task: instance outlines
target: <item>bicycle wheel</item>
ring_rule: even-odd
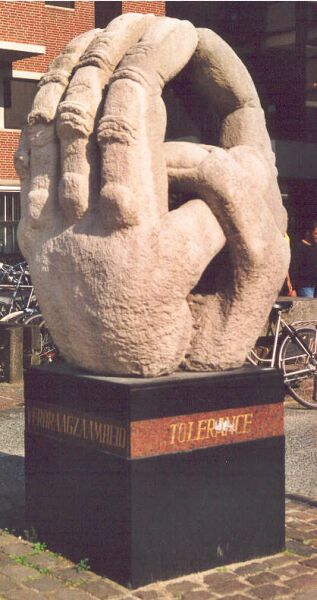
[[[314,355],[312,359],[301,345],[299,341],[289,335],[284,338],[280,347],[279,358],[279,367],[283,370],[284,382],[291,396],[303,406],[312,409],[317,409],[317,330],[311,326],[295,329],[298,336]]]
[[[24,325],[38,325],[40,329],[41,346],[40,349],[40,360],[41,364],[53,362],[57,357],[58,351],[55,345],[48,329],[45,321],[42,315],[39,313],[34,315],[33,315],[24,321]]]

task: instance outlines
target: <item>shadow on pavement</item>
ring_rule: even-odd
[[[25,491],[24,468],[24,457],[4,453],[0,451],[0,529],[6,529],[18,535],[24,533],[25,527]]]

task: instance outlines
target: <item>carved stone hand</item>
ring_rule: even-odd
[[[237,97],[245,82],[235,83],[235,54],[223,63],[213,32],[201,33],[197,50],[197,31],[188,21],[129,14],[117,18],[104,30],[95,30],[76,39],[52,65],[35,99],[28,126],[23,133],[16,161],[22,182],[22,218],[19,227],[20,246],[29,264],[41,308],[56,343],[69,363],[103,374],[155,376],[172,372],[180,366],[199,370],[239,365],[260,331],[287,269],[288,249],[283,240],[285,220],[276,183],[276,174],[262,113],[252,84],[251,103]],[[163,85],[183,69],[194,54],[189,66],[189,77],[201,84],[223,118],[220,148],[181,144],[164,145],[166,111],[161,96]],[[189,295],[206,267],[227,241],[230,259],[225,277],[219,272],[219,293],[199,299],[194,310]],[[168,211],[168,184],[166,159],[171,183],[190,192],[192,199],[176,210]],[[258,314],[251,319],[253,301],[257,303]]]

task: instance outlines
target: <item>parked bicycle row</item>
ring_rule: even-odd
[[[28,265],[24,260],[14,265],[7,264],[0,262],[0,323],[31,325],[38,325],[40,332],[40,346],[39,353],[41,362],[52,362],[57,356],[58,352],[51,337],[39,307],[31,280]]]
[[[282,317],[283,311],[287,311],[293,305],[293,301],[285,301],[274,304],[270,318],[270,330],[268,334],[259,338],[255,347],[248,355],[247,362],[252,365],[263,368],[278,368],[282,370],[286,390],[294,399],[307,408],[317,409],[317,322],[313,321],[307,322],[298,321],[288,325]],[[25,325],[37,325],[40,332],[40,343],[39,354],[41,363],[54,361],[59,355],[58,350],[54,344],[37,302],[27,263],[23,261],[13,265],[0,263],[0,323],[19,323]],[[0,375],[1,373],[1,359],[0,361]]]

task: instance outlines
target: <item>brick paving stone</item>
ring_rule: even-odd
[[[91,573],[88,571],[79,571],[74,567],[65,567],[67,568],[62,568],[54,570],[54,576],[55,576],[65,581],[68,581],[74,584],[78,583],[80,584],[91,579]]]
[[[295,555],[290,554],[286,554],[284,555],[275,557],[267,561],[270,569],[274,569],[289,564],[291,564],[299,558]]]
[[[317,596],[317,586],[315,589],[301,593],[293,597],[294,599],[295,600],[316,600]]]
[[[250,600],[250,599],[254,600],[254,597],[249,595],[247,596],[244,594],[233,594],[235,595],[231,595],[225,598],[220,599],[223,600],[228,600],[226,599],[235,600]]]
[[[275,570],[275,573],[280,577],[284,577],[289,578],[297,576],[295,575],[300,575],[309,574],[313,573],[312,569],[309,568],[302,565],[303,564],[298,564],[294,563],[294,564],[286,566],[280,568]]]
[[[29,562],[36,566],[40,568],[47,568],[51,570],[55,568],[60,568],[62,564],[63,564],[61,559],[53,556],[48,553],[43,553],[39,554],[32,554],[28,556],[28,558]]]
[[[302,531],[298,529],[286,527],[286,536],[294,540],[301,541],[302,541],[309,537],[307,536],[310,535],[306,532]]]
[[[4,595],[5,600],[43,600],[43,596],[41,597],[38,593],[33,590],[26,590],[22,588],[18,588]]]
[[[247,577],[247,581],[253,585],[253,586],[260,585],[267,583],[270,583],[279,579],[278,575],[274,573],[268,572],[270,571],[266,571],[261,573]]]
[[[254,596],[250,595],[245,595],[245,593],[241,594],[239,594],[231,595],[225,598],[220,599],[222,600],[254,600]]]
[[[315,523],[309,522],[301,523],[303,522],[295,522],[294,524],[295,528],[296,528],[300,527],[302,531],[308,532],[315,531],[317,532],[316,525]]]
[[[13,535],[5,532],[1,532],[0,537],[0,550],[3,549],[5,549],[6,546],[12,543],[17,543],[17,538]]]
[[[198,587],[199,584],[184,580],[184,581],[166,585],[166,589],[168,592],[175,593],[182,593],[189,592],[193,590]]]
[[[54,591],[60,589],[64,589],[64,583],[59,580],[48,575],[42,575],[36,579],[32,580],[25,581],[23,582],[25,586],[30,588],[39,592],[49,592]]]
[[[205,590],[196,590],[194,591],[189,591],[181,595],[181,600],[212,600],[216,598],[217,597],[213,594]]]
[[[297,591],[301,589],[305,590],[306,589],[311,589],[315,587],[317,587],[317,573],[314,573],[310,575],[304,575],[292,578],[287,580],[288,581],[283,583],[288,586],[292,591]]]
[[[230,580],[237,580],[237,578],[235,574],[230,572],[216,572],[208,575],[204,577],[204,583],[208,585],[212,585],[220,583],[229,581]]]
[[[12,590],[13,589],[17,587],[17,584],[9,578],[3,575],[0,575],[0,591],[1,593]]]
[[[229,580],[224,582],[220,582],[211,586],[210,587],[210,591],[219,594],[232,594],[235,592],[243,592],[247,590],[250,586],[238,580]]]
[[[14,407],[19,406],[23,406],[24,402],[24,389],[23,385],[19,385],[4,383],[0,383],[0,409],[5,409]]]
[[[259,586],[255,588],[252,588],[251,592],[253,596],[255,596],[261,600],[268,600],[272,598],[283,596],[289,596],[289,588],[280,585],[270,584],[264,584],[266,585]]]
[[[25,555],[25,556],[33,553],[34,552],[33,547],[29,544],[21,541],[17,542],[16,538],[13,542],[9,542],[5,547],[5,552],[6,554],[15,555]]]
[[[314,557],[309,559],[303,560],[300,561],[300,563],[306,566],[314,568],[317,568],[317,556]]]
[[[314,510],[313,510],[308,512],[308,511],[303,513],[300,517],[300,520],[306,522],[314,521],[315,517],[316,519],[316,514]]]
[[[317,529],[315,525],[313,526],[315,527],[311,530],[307,530],[307,534],[311,535],[312,537],[316,537],[317,535]]]
[[[0,551],[0,563],[1,565],[8,564],[12,564],[12,559],[5,553]]]
[[[142,600],[159,600],[159,596],[157,591],[155,590],[140,590],[135,593],[137,598],[139,598]]]
[[[116,588],[116,584],[112,584],[104,580],[100,579],[92,582],[82,584],[81,589],[88,592],[97,598],[101,600],[114,597],[113,598],[117,597],[121,595],[125,592],[125,588]]]
[[[264,569],[261,563],[250,563],[234,569],[234,572],[239,575],[247,575],[264,571]]]
[[[297,541],[293,541],[291,540],[286,542],[286,546],[287,550],[303,556],[309,556],[317,552],[317,549],[315,549],[310,546],[305,545]]]
[[[2,565],[0,562],[0,572],[8,577],[13,579],[18,582],[22,581],[28,577],[33,577],[37,575],[36,570],[26,566],[18,564],[6,564]]]
[[[52,600],[92,600],[93,597],[87,593],[80,589],[76,588],[71,588],[69,587],[63,590],[54,592],[54,597],[53,595]],[[112,596],[107,597],[110,599],[111,597]]]

